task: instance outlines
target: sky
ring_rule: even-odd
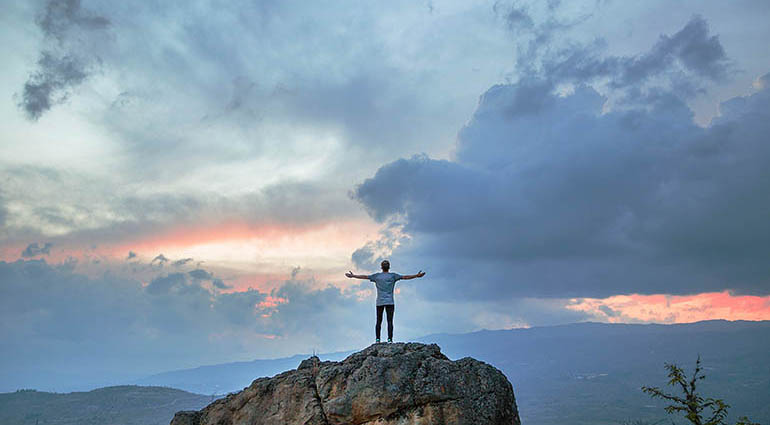
[[[591,321],[622,323],[677,323],[711,319],[770,320],[770,139],[770,3],[763,1],[403,1],[389,2],[161,1],[39,0],[4,3],[0,24],[0,351],[0,389],[85,387],[204,364],[358,349],[373,341],[375,292],[370,281],[346,279],[344,272],[371,274],[385,257],[399,274],[426,272],[426,277],[397,284],[396,340],[428,335]]]

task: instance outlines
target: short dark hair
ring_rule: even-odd
[[[381,268],[385,269],[389,269],[390,264],[388,260],[386,259],[381,262]]]

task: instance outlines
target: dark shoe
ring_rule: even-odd
[[[391,338],[389,338],[387,342],[390,343],[392,343],[393,342]]]
[[[378,337],[375,341],[375,343],[380,343],[381,342],[379,338]]]

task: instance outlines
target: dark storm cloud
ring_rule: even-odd
[[[45,47],[41,52],[37,64],[37,68],[24,85],[20,105],[30,120],[37,120],[55,104],[66,101],[70,89],[80,85],[99,64],[99,58],[93,55],[88,49],[87,33],[102,31],[110,25],[109,19],[95,15],[81,7],[79,0],[50,0],[36,22],[45,36]]]
[[[435,280],[418,288],[452,299],[468,298],[489,299],[514,296],[605,296],[624,293],[690,293],[725,289],[768,295],[770,231],[770,199],[760,196],[770,185],[770,148],[765,140],[770,132],[770,89],[765,88],[750,96],[733,99],[722,104],[722,116],[705,129],[694,125],[691,112],[676,91],[657,87],[646,89],[636,104],[603,113],[606,100],[589,85],[579,85],[571,95],[554,95],[548,76],[490,88],[481,99],[473,118],[459,134],[455,161],[434,160],[421,155],[388,163],[355,189],[355,196],[375,219],[382,222],[395,215],[406,216],[405,231],[415,237],[393,254],[419,267],[416,257],[433,265]],[[663,37],[651,51],[665,65],[665,55],[677,55],[693,73],[710,78],[723,78],[723,53],[714,37],[709,37],[698,17],[672,37]],[[652,72],[665,74],[652,59],[637,76]],[[621,81],[628,78],[624,67],[611,72]]]
[[[161,253],[152,259],[150,264],[154,264],[157,262],[161,267],[170,260]]]
[[[26,258],[38,256],[43,255],[50,255],[50,250],[53,245],[52,243],[47,242],[41,246],[36,242],[30,244],[25,248],[21,254],[22,257]]]

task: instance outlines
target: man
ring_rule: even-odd
[[[393,294],[395,283],[399,280],[406,280],[423,277],[425,274],[422,270],[413,275],[401,275],[389,272],[390,264],[388,260],[383,260],[381,263],[382,272],[369,275],[354,275],[351,270],[344,275],[349,278],[366,279],[375,283],[377,290],[377,300],[376,304],[377,318],[375,329],[376,337],[376,343],[380,343],[381,329],[381,324],[383,316],[383,310],[387,313],[388,329],[388,342],[392,343],[393,331],[394,299]]]

